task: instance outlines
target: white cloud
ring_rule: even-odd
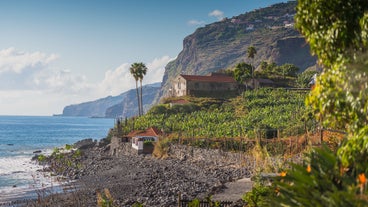
[[[44,53],[39,52],[35,52],[31,53],[27,52],[19,51],[14,48],[7,48],[9,49],[0,50],[0,74],[6,72],[11,72],[19,74],[27,70],[37,69],[40,68],[44,67],[50,63],[58,58],[58,56],[54,54],[48,55]]]
[[[224,17],[224,13],[222,11],[218,10],[214,10],[208,14],[210,17],[214,17],[218,19],[218,20],[222,20]]]
[[[165,70],[165,66],[170,62],[177,58],[171,58],[168,56],[164,56],[160,58],[155,58],[152,62],[147,64],[148,71],[147,72],[146,77],[144,77],[143,82],[145,84],[160,82],[162,82],[162,80]]]
[[[131,75],[129,69],[131,63],[125,63],[114,69],[106,71],[103,79],[98,83],[91,83],[85,75],[81,75],[75,74],[71,71],[58,69],[53,63],[58,57],[54,54],[49,55],[41,52],[27,52],[19,51],[13,48],[10,48],[0,51],[0,115],[49,115],[55,113],[61,113],[64,106],[77,103],[89,101],[104,97],[110,95],[117,95],[128,90],[135,88],[135,80]],[[156,58],[151,62],[146,64],[148,70],[146,75],[143,80],[143,84],[147,84],[157,82],[161,82],[166,64],[173,59],[168,56],[164,56],[160,58]]]
[[[191,20],[186,23],[190,26],[196,26],[205,24],[205,22],[203,21],[195,20]]]
[[[135,81],[131,74],[129,69],[131,64],[125,63],[113,70],[109,70],[105,73],[105,77],[99,85],[99,89],[100,93],[104,93],[110,95],[117,95],[121,93],[130,89],[135,88]],[[146,64],[147,68],[147,73],[143,80],[143,85],[162,81],[163,75],[165,70],[164,68],[168,62],[172,61],[175,58],[171,58],[168,56],[164,56],[160,58],[156,58],[151,62]]]
[[[130,64],[126,63],[125,63],[113,70],[109,70],[105,72],[105,76],[101,83],[99,85],[98,90],[99,88],[99,93],[106,93],[106,95],[117,95],[124,91],[128,90],[134,87],[135,87],[135,81],[133,77],[131,76],[129,68],[130,68]]]
[[[88,82],[87,77],[83,75],[77,75],[73,74],[68,70],[62,70],[58,71],[52,70],[43,70],[33,76],[33,82],[36,89],[41,90],[47,91],[49,93],[60,93],[72,95],[80,93],[89,94],[91,90],[94,86]]]

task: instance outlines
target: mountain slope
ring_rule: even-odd
[[[296,1],[292,2],[276,4],[266,8],[260,9],[228,19],[208,25],[198,29],[192,34],[186,37],[183,42],[183,49],[175,60],[166,65],[163,80],[163,87],[160,96],[165,96],[171,86],[173,79],[180,74],[192,74],[201,75],[232,67],[236,64],[243,61],[251,63],[257,67],[262,61],[273,62],[279,65],[286,63],[290,63],[294,64],[303,70],[316,64],[316,58],[310,55],[309,46],[297,30],[293,28]],[[246,55],[247,48],[252,45],[257,50],[257,54],[253,60],[248,60]]]
[[[137,104],[136,89],[132,89],[117,96],[110,96],[93,101],[77,104],[71,105],[64,107],[63,111],[62,116],[76,116],[99,117],[104,117],[115,118],[119,116],[130,117],[136,115],[138,110],[137,108]],[[156,95],[160,89],[161,83],[156,83],[143,86],[143,96],[144,108],[147,110],[151,105]]]
[[[132,92],[126,93],[126,96],[124,97],[124,101],[121,102],[106,109],[105,116],[105,117],[114,118],[119,116],[124,117],[130,117],[138,115],[137,101],[135,88]],[[157,83],[153,85],[147,85],[143,86],[143,104],[144,112],[147,112],[152,105],[153,102],[156,96],[159,92],[161,87],[161,83]]]

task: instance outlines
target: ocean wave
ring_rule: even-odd
[[[25,173],[34,172],[40,169],[42,169],[42,166],[38,165],[36,162],[31,160],[32,156],[13,156],[11,157],[0,157],[0,176],[3,175],[7,175],[12,174],[16,172],[23,172]],[[18,174],[22,174],[20,173],[15,173]]]

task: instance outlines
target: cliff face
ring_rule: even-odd
[[[137,100],[136,93],[135,89],[134,89],[125,94],[124,100],[117,104],[110,107],[106,109],[105,113],[105,117],[114,118],[119,116],[124,117],[130,117],[138,115]],[[154,99],[159,92],[161,83],[155,83],[157,84],[143,86],[143,105],[144,113],[148,111],[151,107]]]
[[[138,114],[137,101],[136,93],[136,89],[132,89],[117,96],[110,96],[100,99],[93,101],[77,104],[66,106],[63,111],[62,116],[77,116],[98,117],[102,117],[115,118],[120,116],[125,117],[130,117]],[[160,83],[151,84],[143,86],[143,102],[145,111],[151,107],[153,101],[160,89]]]
[[[171,62],[166,66],[160,96],[165,96],[171,86],[173,79],[180,74],[203,75],[212,72],[233,67],[236,64],[243,61],[253,64],[257,67],[262,61],[273,62],[279,65],[286,63],[291,63],[297,65],[302,71],[316,63],[316,58],[310,55],[309,46],[297,30],[293,28],[296,2],[289,2],[274,5],[269,7],[257,10],[215,23],[206,26],[198,29],[192,34],[186,37],[183,42],[183,49],[175,60]],[[250,46],[254,46],[257,51],[255,58],[251,60],[247,58],[246,50]]]
[[[206,27],[199,28],[192,34],[186,37],[183,41],[183,49],[175,60],[166,65],[161,90],[159,85],[144,88],[144,107],[146,112],[151,105],[158,103],[162,97],[166,97],[174,79],[178,74],[197,75],[203,75],[225,69],[231,68],[238,63],[243,62],[250,63],[256,67],[263,61],[280,65],[287,63],[291,63],[299,67],[302,71],[316,64],[316,57],[311,56],[309,46],[301,35],[294,27],[294,17],[297,1],[290,1],[287,3],[280,3],[269,7],[256,10],[227,19],[204,26]],[[108,97],[94,101],[65,107],[62,115],[67,116],[86,116],[115,117],[119,116],[130,117],[137,114],[137,101],[134,89],[115,97]],[[254,46],[257,52],[254,59],[248,59],[246,52],[249,46]]]

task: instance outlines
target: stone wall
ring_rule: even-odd
[[[114,136],[115,137],[112,137],[110,145],[110,155],[113,156],[118,157],[124,155],[130,155],[137,154],[137,152],[136,150],[132,148],[132,145],[130,141],[125,138],[118,137]]]
[[[249,173],[254,169],[256,162],[255,164],[254,158],[250,156],[243,153],[225,152],[221,150],[215,149],[206,149],[191,147],[191,146],[172,144],[169,148],[168,153],[169,157],[183,161],[188,161],[197,163],[201,163],[206,165],[210,165],[214,167],[225,167],[238,168],[244,169],[244,172]],[[110,148],[110,155],[113,156],[118,157],[126,155],[138,155],[137,151],[133,149],[130,142],[123,141],[123,138],[113,137],[111,141]]]
[[[217,149],[206,149],[198,148],[190,146],[182,145],[171,145],[168,153],[169,157],[176,158],[180,160],[189,160],[195,162],[203,162],[217,166],[229,166],[234,167],[241,168],[245,167],[250,169],[254,167],[255,161],[254,163],[254,158],[250,156],[240,152],[237,153],[233,152],[227,152]]]

